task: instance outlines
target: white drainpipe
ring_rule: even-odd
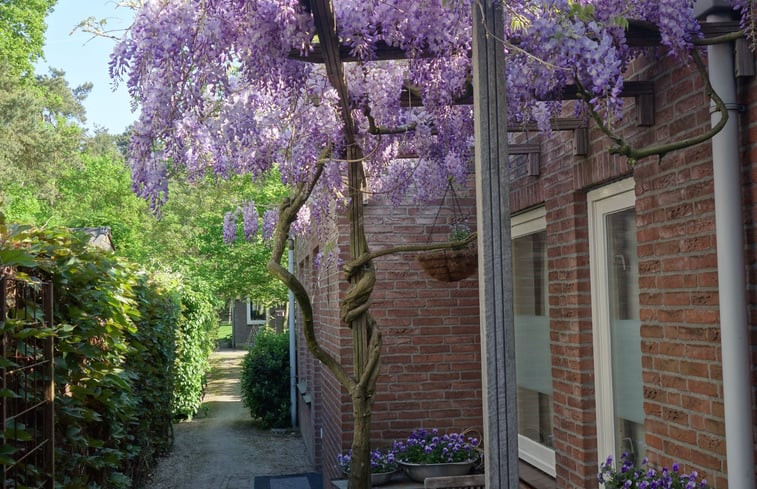
[[[297,361],[295,345],[295,301],[294,294],[290,289],[288,299],[289,352],[290,366],[290,410],[291,424],[293,428],[297,428],[297,408],[296,385],[296,367]],[[288,241],[288,271],[294,274],[294,240],[290,238]]]
[[[744,255],[745,246],[742,218],[738,118],[732,43],[725,43],[708,47],[709,74],[713,88],[725,103],[729,112],[729,118],[725,127],[712,140],[720,315],[728,483],[731,488],[755,488],[754,466],[754,451],[751,398],[752,388],[750,381],[750,340],[747,309],[746,274]],[[712,22],[731,21],[731,16],[708,15],[707,20]],[[722,115],[712,107],[711,124],[715,125]]]

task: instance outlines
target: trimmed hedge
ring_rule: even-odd
[[[158,455],[170,448],[175,405],[188,412],[200,405],[202,379],[205,374],[215,326],[207,311],[212,309],[213,302],[196,289],[179,286],[175,278],[150,276],[112,254],[88,246],[88,237],[61,230],[6,226],[0,213],[0,272],[28,281],[47,280],[54,282],[55,322],[53,333],[56,341],[55,373],[56,487],[60,489],[89,488],[122,489],[139,486]],[[0,328],[11,333],[12,323],[0,322]],[[192,378],[192,388],[183,388],[183,381]],[[0,453],[10,453],[9,446],[2,445]]]
[[[204,293],[198,284],[180,286],[181,298],[181,315],[176,333],[176,358],[174,366],[174,394],[173,417],[178,418],[191,418],[197,412],[200,407],[202,400],[206,375],[210,368],[208,357],[215,347],[215,336],[218,326],[217,304],[210,299],[209,293]]]
[[[289,338],[287,332],[277,333],[271,328],[262,328],[255,337],[254,343],[244,358],[241,379],[241,392],[243,404],[250,409],[251,416],[260,420],[262,426],[266,428],[282,428],[290,426],[290,381],[289,358]]]

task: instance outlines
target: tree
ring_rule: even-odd
[[[294,292],[303,313],[304,329],[310,351],[331,371],[351,395],[355,422],[350,487],[369,487],[369,426],[381,345],[379,325],[369,315],[367,303],[375,280],[372,259],[391,252],[419,250],[417,246],[370,252],[363,228],[362,200],[364,191],[386,192],[396,199],[409,192],[422,202],[445,188],[450,178],[462,184],[468,172],[472,135],[472,109],[464,104],[471,91],[471,12],[485,0],[388,0],[354,1],[302,0],[213,1],[162,0],[145,2],[128,36],[116,47],[112,75],[126,75],[131,94],[140,100],[143,109],[132,136],[130,154],[136,190],[157,209],[167,200],[170,176],[180,167],[190,176],[243,174],[258,178],[274,166],[294,191],[279,208],[269,269]],[[661,53],[675,55],[683,64],[697,58],[693,47],[700,37],[691,1],[541,0],[505,1],[505,38],[501,40],[508,55],[508,116],[512,124],[536,123],[548,131],[550,118],[562,111],[561,95],[571,86],[582,101],[579,108],[594,119],[615,143],[613,150],[629,159],[665,154],[676,147],[633,149],[612,132],[612,123],[620,116],[623,73],[642,50],[630,48],[627,36],[631,18],[652,24],[659,33]],[[349,286],[342,307],[342,321],[352,329],[355,366],[349,372],[316,343],[310,299],[301,282],[279,265],[290,231],[315,228],[328,216],[346,209],[350,220],[350,262],[344,266]],[[259,216],[253,205],[242,207],[245,231],[257,229]],[[746,25],[752,2],[737,0]],[[236,220],[229,214],[226,235],[232,238]]]
[[[153,266],[168,266],[187,275],[195,276],[209,287],[218,298],[225,301],[240,297],[249,297],[257,302],[272,305],[286,301],[286,288],[266,272],[266,263],[271,259],[271,248],[258,237],[251,242],[245,242],[240,239],[237,246],[229,247],[224,243],[223,234],[224,213],[233,212],[246,200],[253,199],[261,207],[274,207],[287,192],[275,174],[262,183],[253,183],[250,178],[237,177],[226,180],[207,177],[197,182],[191,183],[177,176],[171,183],[172,199],[161,209],[161,219],[154,223],[149,255],[153,257]]]
[[[40,202],[30,202],[34,207],[49,208],[58,196],[55,182],[63,170],[71,165],[76,165],[84,134],[81,124],[85,118],[82,103],[92,85],[86,84],[72,89],[65,80],[65,74],[59,70],[51,70],[50,75],[42,75],[25,81],[0,67],[0,195],[8,205],[21,205],[23,202],[13,201],[21,194]]]
[[[9,73],[14,76],[27,76],[33,74],[33,62],[43,55],[44,33],[46,29],[44,19],[56,3],[56,0],[3,0],[0,4],[0,65],[5,65]]]

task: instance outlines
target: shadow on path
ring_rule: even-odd
[[[219,350],[211,356],[212,369],[202,410],[193,420],[182,422],[174,426],[175,438],[174,447],[168,456],[160,460],[151,480],[144,485],[148,489],[251,489],[254,476],[290,474],[312,472],[314,468],[309,462],[305,447],[299,433],[290,432],[274,433],[254,427],[248,410],[241,405],[240,393],[241,362],[247,351]]]

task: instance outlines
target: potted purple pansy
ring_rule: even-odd
[[[377,449],[371,452],[371,484],[374,486],[385,484],[390,481],[392,477],[398,470],[398,465],[396,461],[394,451],[390,449],[386,450]],[[337,456],[337,469],[341,471],[345,476],[349,476],[351,460],[351,451]]]
[[[633,463],[633,458],[627,454],[622,454],[619,467],[613,466],[613,456],[607,457],[606,461],[600,465],[600,471],[598,475],[598,483],[608,489],[709,489],[706,480],[695,471],[688,473],[681,471],[680,464],[674,463],[669,470],[667,467],[659,468],[650,467],[646,457],[638,466]]]
[[[394,446],[395,455],[397,462],[410,478],[422,483],[427,477],[434,477],[467,474],[479,460],[479,453],[477,449],[478,440],[461,433],[440,434],[437,429],[429,430],[417,429],[404,441],[395,441]]]

